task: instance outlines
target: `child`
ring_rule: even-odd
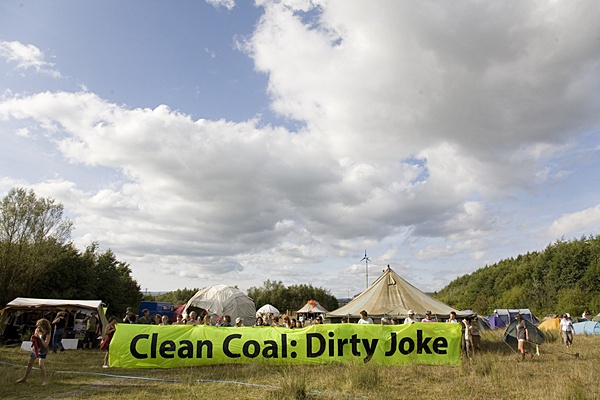
[[[38,358],[39,366],[42,379],[42,385],[47,385],[46,376],[46,372],[44,364],[44,361],[48,352],[51,333],[51,323],[46,319],[41,318],[36,323],[36,328],[34,333],[31,337],[32,345],[32,349],[25,374],[22,378],[18,379],[15,383],[20,383],[25,382],[32,369],[35,359]]]
[[[117,317],[112,316],[108,322],[105,332],[105,337],[100,347],[101,350],[106,351],[104,358],[103,368],[109,368],[108,362],[109,356],[109,347],[114,333],[116,329],[116,324],[118,321]]]

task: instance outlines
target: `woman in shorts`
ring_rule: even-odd
[[[526,322],[520,314],[518,314],[514,317],[517,321],[517,325],[516,329],[517,331],[518,349],[521,354],[521,358],[524,359],[527,352],[525,349],[525,343],[529,341],[529,331],[528,333]]]
[[[26,382],[26,380],[31,371],[36,358],[37,357],[42,379],[42,385],[47,385],[46,376],[46,371],[44,361],[48,353],[51,334],[51,324],[47,319],[41,318],[36,323],[36,328],[34,333],[31,337],[32,345],[32,349],[25,374],[22,378],[18,379],[15,383],[21,383]]]

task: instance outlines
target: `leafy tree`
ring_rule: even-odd
[[[96,299],[95,286],[92,278],[93,274],[93,260],[89,258],[85,258],[71,243],[63,246],[60,254],[55,262],[48,266],[47,272],[40,281],[40,283],[31,294],[32,297],[49,298],[80,299]]]
[[[97,242],[88,246],[83,254],[68,241],[72,230],[72,222],[63,217],[63,205],[50,198],[38,198],[32,190],[28,191],[22,188],[14,188],[9,191],[0,204],[0,307],[17,296],[26,297],[59,298],[72,299],[100,299],[110,306],[109,313],[121,314],[125,312],[126,307],[139,304],[141,296],[139,284],[131,277],[131,271],[128,264],[118,261],[111,250],[99,254]]]
[[[107,313],[115,315],[121,315],[125,313],[127,307],[139,305],[142,296],[140,287],[136,281],[131,277],[131,270],[128,264],[117,260],[111,249],[99,254],[97,242],[88,246],[84,254],[84,258],[92,261],[91,274],[91,280],[95,297],[104,301],[109,308]]]
[[[18,296],[28,295],[33,292],[37,282],[44,276],[50,266],[60,257],[62,246],[69,238],[72,230],[72,224],[68,219],[63,217],[63,205],[50,198],[38,198],[32,190],[27,191],[23,188],[12,188],[0,203],[0,306],[4,306],[9,301]]]
[[[199,290],[198,288],[188,289],[184,288],[154,296],[153,300],[156,301],[166,302],[170,302],[177,306],[183,304],[187,303]]]

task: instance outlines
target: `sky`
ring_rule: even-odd
[[[430,1],[286,0],[76,1],[0,1],[0,197],[16,186],[29,188],[64,205],[65,216],[74,222],[73,242],[80,250],[94,242],[129,265],[142,290],[165,291],[222,284],[261,288],[266,280],[324,288],[340,299],[360,293],[389,266],[423,292],[438,291],[455,278],[508,258],[543,249],[554,242],[600,234],[600,2],[593,0],[561,1]]]

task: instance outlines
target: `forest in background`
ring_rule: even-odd
[[[471,309],[482,315],[491,315],[495,309],[506,308],[530,308],[535,315],[542,316],[565,313],[580,315],[585,309],[594,315],[600,312],[600,236],[585,236],[579,239],[571,240],[561,239],[549,245],[542,251],[529,253],[501,261],[460,277],[451,282],[441,290],[432,296],[458,310]]]

